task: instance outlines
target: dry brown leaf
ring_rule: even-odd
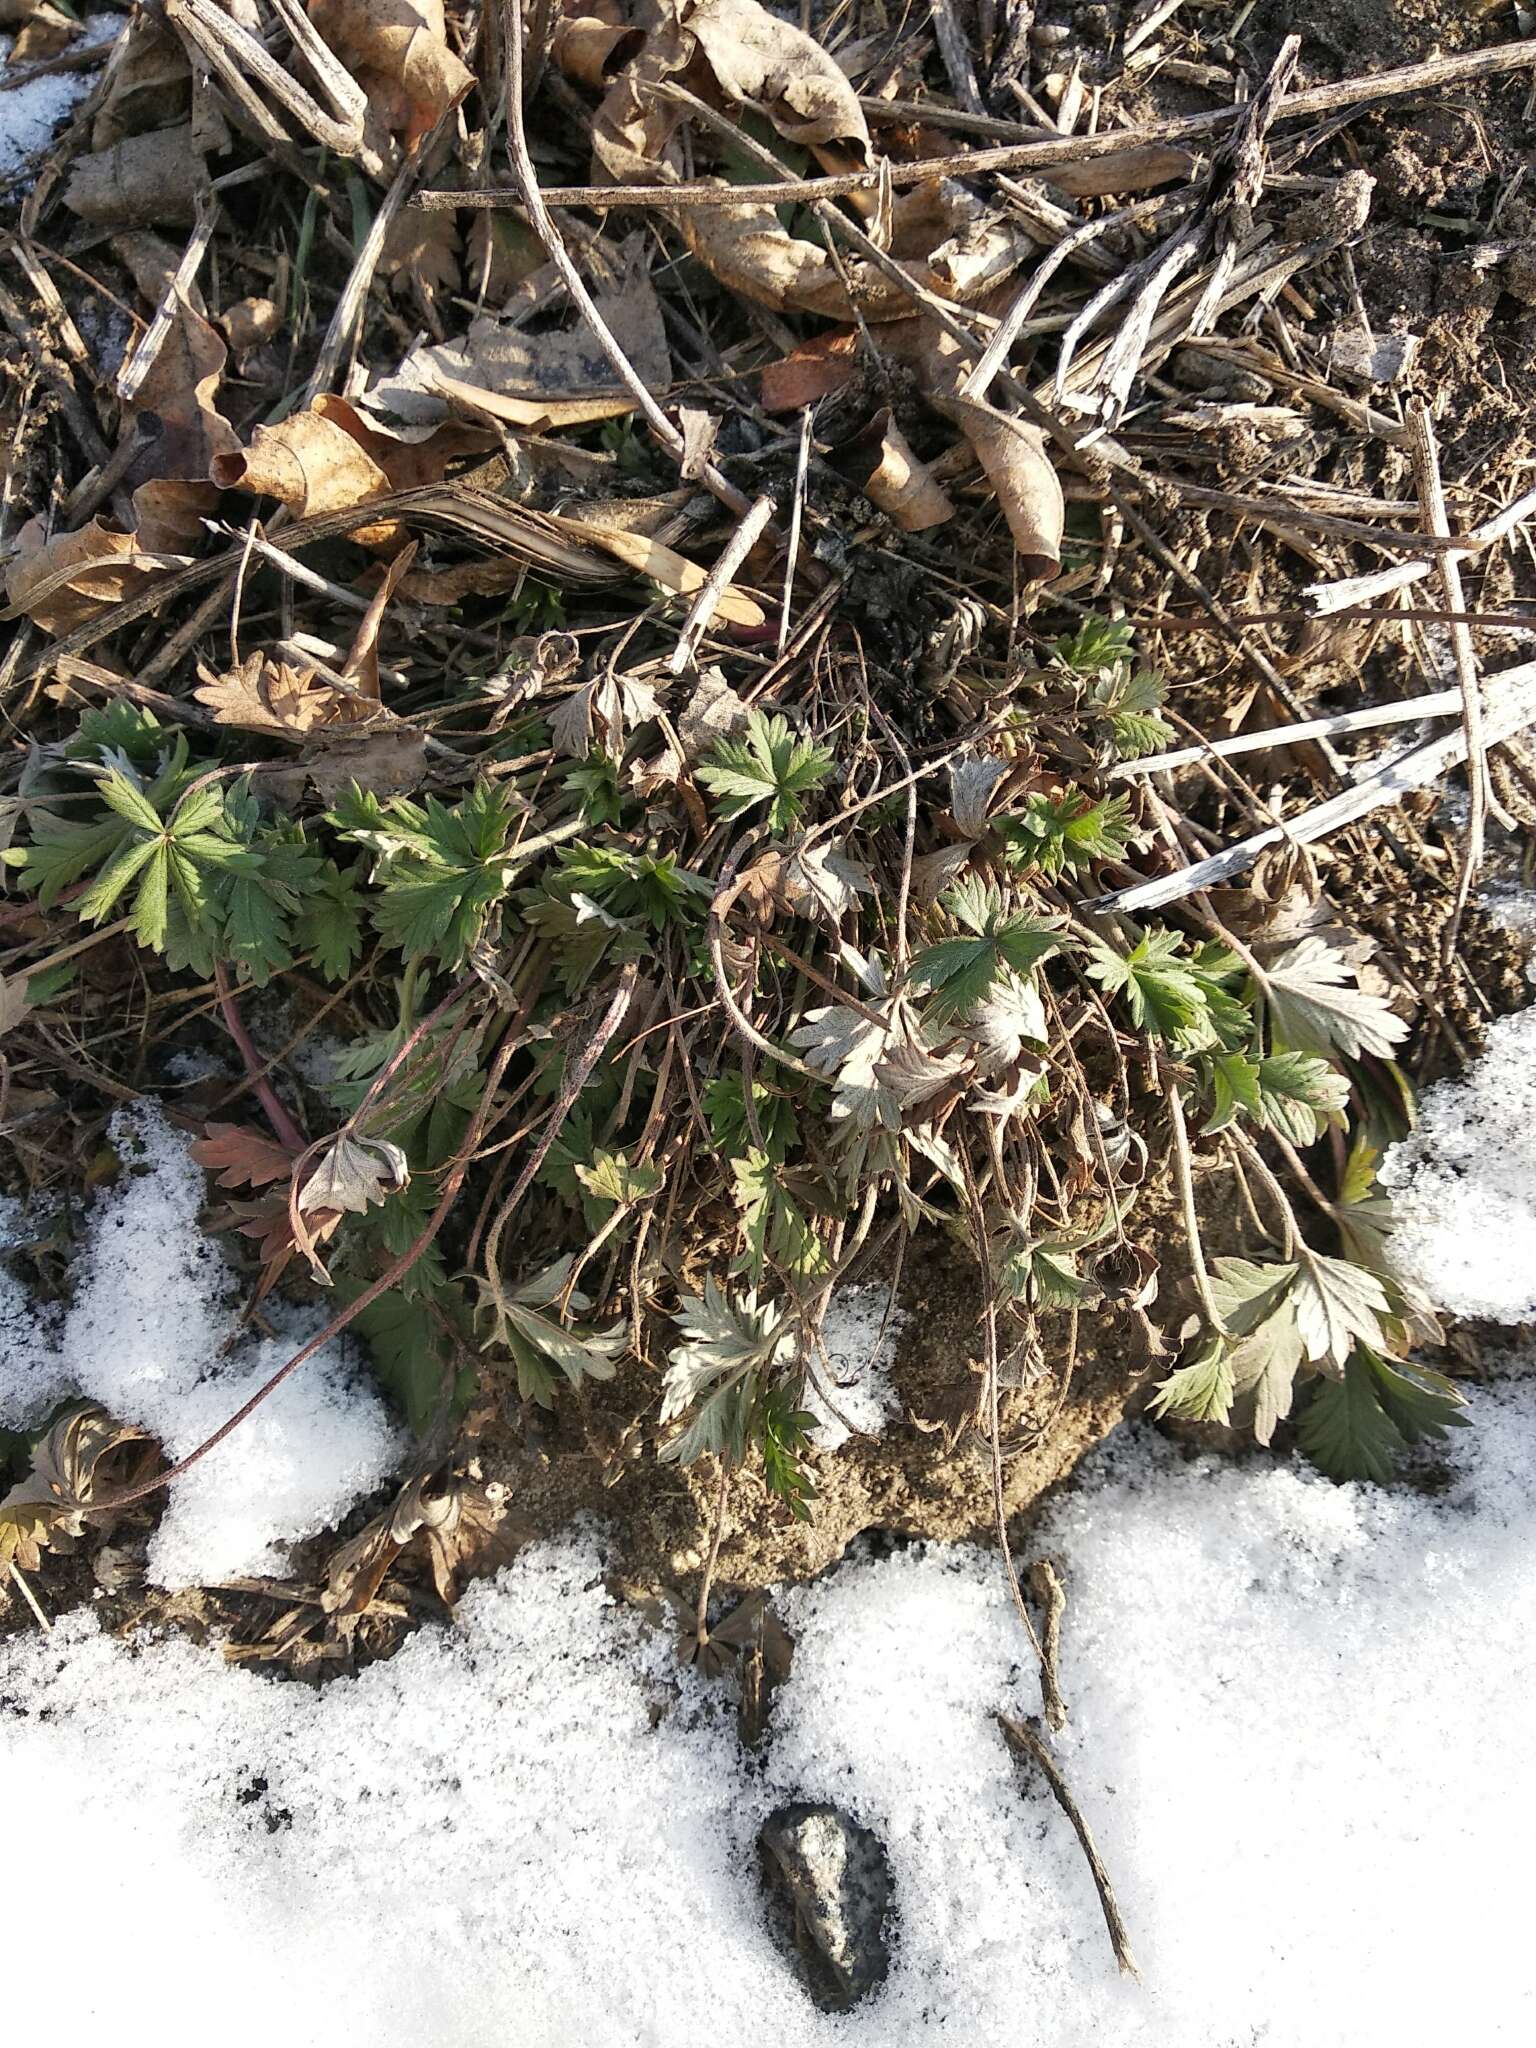
[[[168,117],[185,118],[191,91],[191,72],[181,43],[161,24],[142,11],[132,15],[105,81],[105,94],[95,114],[91,134],[91,150],[102,153],[126,137],[163,126]]]
[[[33,1],[13,42],[7,61],[11,67],[16,68],[56,56],[77,39],[81,31],[79,22],[42,0]]]
[[[427,772],[427,737],[411,725],[390,721],[357,737],[324,737],[322,747],[289,769],[263,778],[263,786],[282,802],[295,803],[310,786],[326,804],[334,804],[352,782],[380,796],[405,794],[419,786]]]
[[[219,323],[229,347],[238,357],[273,339],[281,329],[283,322],[282,309],[269,298],[254,296],[239,301],[222,312]]]
[[[1056,189],[1076,198],[1142,192],[1193,175],[1197,160],[1185,151],[1162,143],[1133,146],[1107,156],[1045,167],[1039,175]]]
[[[348,63],[368,97],[372,109],[386,130],[403,135],[408,147],[427,133],[452,103],[473,84],[473,76],[448,45],[443,0],[310,0],[309,13],[315,27],[338,56]]]
[[[190,224],[195,214],[195,169],[200,160],[194,152],[190,124],[125,138],[109,148],[76,158],[62,197],[65,205],[78,216],[96,226],[119,228],[146,225]]]
[[[289,1178],[297,1157],[272,1137],[248,1127],[212,1121],[206,1128],[205,1135],[189,1147],[192,1158],[214,1176],[219,1186],[230,1190],[245,1186],[258,1187]]]
[[[188,552],[202,537],[201,517],[214,509],[217,495],[206,486],[172,481],[156,481],[141,485],[133,494],[137,529],[126,534],[100,516],[76,532],[46,536],[41,514],[25,524],[16,536],[16,551],[6,569],[5,592],[11,615],[25,615],[49,633],[63,634],[139,588],[146,579],[185,565]]]
[[[959,390],[972,363],[952,336],[923,322],[919,331],[918,365],[930,402],[960,426],[980,463],[1009,527],[1026,576],[1033,579],[1053,577],[1059,569],[1064,510],[1062,490],[1039,429],[980,400],[962,397]]]
[[[226,343],[205,317],[200,296],[183,288],[176,291],[169,327],[153,363],[134,394],[132,413],[152,414],[159,422],[159,433],[148,441],[129,473],[130,486],[157,477],[206,480],[217,457],[239,450],[239,435],[216,409],[215,400],[227,361]],[[179,253],[148,233],[115,235],[111,247],[132,273],[142,297],[157,308],[174,285]]]
[[[566,76],[593,89],[604,89],[615,75],[638,54],[645,41],[644,31],[588,16],[562,19],[555,28],[551,51],[554,62]]]
[[[887,408],[876,414],[860,432],[832,451],[830,459],[834,468],[874,503],[902,531],[917,532],[942,524],[955,515],[954,503],[913,452]]]
[[[0,1036],[5,1035],[28,1015],[32,1007],[27,995],[27,979],[24,974],[10,977],[0,974]]]
[[[389,492],[388,476],[344,426],[315,406],[270,427],[258,425],[246,450],[216,457],[209,470],[216,485],[274,497],[296,517],[354,508]],[[403,530],[396,519],[358,528],[351,537],[361,545],[388,549],[399,544]]]
[[[779,361],[769,364],[761,374],[760,401],[765,411],[775,413],[796,410],[849,387],[858,373],[859,334],[855,328],[844,328],[812,337]]]
[[[125,1444],[145,1440],[142,1430],[116,1422],[100,1404],[86,1402],[75,1405],[57,1420],[33,1450],[33,1471],[0,1501],[0,1562],[16,1562],[23,1570],[38,1570],[43,1548],[69,1549],[82,1534],[104,1460]]]
[[[695,563],[653,538],[615,528],[582,523],[581,530],[596,546],[674,594],[691,595],[703,586],[707,573]],[[760,626],[766,622],[766,614],[756,600],[732,584],[721,593],[716,609],[716,617],[737,625]]]
[[[428,432],[403,439],[382,430],[377,422],[348,400],[334,394],[324,394],[314,402],[317,415],[343,428],[384,474],[391,490],[402,491],[442,483],[453,464],[502,446],[500,436],[492,430],[458,422],[449,421]]]
[[[389,224],[378,266],[379,274],[400,284],[411,283],[425,297],[459,288],[462,241],[455,213],[405,208]]]
[[[299,741],[317,730],[368,721],[377,707],[360,692],[317,679],[313,671],[296,668],[257,650],[246,657],[236,668],[219,675],[200,667],[201,685],[193,695],[210,708],[219,724]]]
[[[1050,578],[1058,572],[1064,519],[1063,493],[1039,429],[1030,423],[1004,414],[987,404],[958,397],[935,401],[962,429],[973,448],[1007,522],[1025,574],[1030,579]]]
[[[563,329],[531,336],[520,327],[483,315],[456,341],[414,349],[394,375],[375,382],[366,399],[369,410],[414,424],[444,418],[454,406],[465,406],[524,427],[567,426],[615,416],[633,409],[634,400],[619,382],[609,358],[584,319],[577,317]],[[646,238],[634,235],[617,252],[602,252],[609,280],[594,283],[594,304],[638,375],[652,393],[664,394],[672,382],[673,368],[660,308],[646,267]]]
[[[808,34],[778,18],[755,0],[703,0],[685,18],[686,31],[695,40],[721,92],[733,103],[764,114],[783,137],[810,147],[836,146],[840,159],[862,167],[869,159],[869,132],[856,92],[834,58]]]
[[[351,647],[340,671],[361,697],[375,706],[381,701],[378,667],[378,638],[388,606],[417,555],[419,543],[413,540],[406,544],[386,569],[359,624]]]

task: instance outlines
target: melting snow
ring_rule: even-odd
[[[894,1305],[890,1286],[877,1282],[843,1286],[834,1295],[823,1323],[822,1343],[831,1366],[833,1396],[841,1421],[814,1385],[807,1382],[805,1409],[819,1418],[810,1438],[821,1450],[835,1451],[849,1440],[853,1428],[873,1437],[882,1434],[887,1423],[900,1412],[900,1401],[888,1373],[907,1314]],[[818,1365],[824,1378],[827,1366],[818,1358]]]
[[[1536,1011],[1536,1006],[1493,1023],[1482,1054],[1461,1078],[1433,1084],[1422,1096],[1418,1129],[1384,1159],[1380,1181],[1391,1197],[1395,1224],[1390,1246],[1394,1262],[1441,1307],[1455,1314],[1517,1324],[1536,1318]]]
[[[131,1648],[97,1634],[88,1612],[0,1647],[0,1812],[32,1869],[84,1855],[91,1911],[33,1914],[26,1963],[9,1974],[6,2020],[18,2040],[55,2029],[60,2005],[125,2048],[196,2038],[213,2014],[227,2043],[547,2048],[919,2048],[1396,2048],[1431,2041],[1523,2042],[1536,2027],[1522,1854],[1536,1824],[1536,1381],[1480,1394],[1445,1493],[1340,1487],[1270,1460],[1189,1462],[1150,1432],[1119,1432],[1036,1537],[1063,1556],[1071,1595],[1063,1679],[1073,1715],[1061,1755],[1115,1877],[1146,1984],[1117,1979],[1079,1851],[1047,1794],[1015,1775],[989,1714],[1039,1704],[995,1558],[972,1548],[922,1548],[844,1565],[782,1603],[798,1649],[760,1760],[744,1761],[724,1705],[604,1590],[597,1534],[539,1547],[465,1598],[454,1627],[418,1633],[392,1661],[320,1691],[264,1680],[178,1638]],[[883,1836],[894,1868],[900,1926],[892,1977],[875,1999],[842,2019],[813,2012],[765,1930],[752,1867],[756,1827],[785,1795],[834,1798]]]
[[[93,1212],[74,1303],[53,1329],[29,1317],[14,1279],[0,1281],[0,1426],[36,1425],[65,1394],[84,1394],[159,1438],[172,1458],[187,1454],[233,1412],[321,1323],[315,1311],[268,1304],[272,1337],[242,1342],[232,1275],[221,1252],[197,1226],[206,1184],[181,1135],[147,1103],[117,1114],[112,1133],[131,1168]],[[371,1385],[355,1376],[340,1345],[327,1348],[274,1394],[232,1438],[176,1483],[148,1559],[152,1581],[169,1586],[198,1584],[281,1568],[279,1541],[313,1534],[339,1519],[359,1495],[376,1487],[398,1464],[401,1440]]]

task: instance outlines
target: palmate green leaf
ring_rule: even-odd
[[[782,714],[752,711],[743,738],[718,740],[709,759],[695,770],[696,779],[716,798],[716,808],[722,819],[734,819],[764,802],[769,803],[769,829],[781,837],[800,818],[802,798],[815,789],[834,771],[832,754],[795,734]]]
[[[1307,1357],[1314,1363],[1341,1373],[1357,1341],[1376,1350],[1385,1344],[1381,1318],[1392,1312],[1381,1278],[1353,1262],[1310,1251],[1302,1257],[1290,1294]]]
[[[577,1163],[574,1170],[576,1178],[592,1197],[607,1204],[631,1206],[659,1192],[664,1176],[656,1167],[640,1161],[630,1162],[623,1152],[615,1152],[599,1148],[592,1154],[590,1163]]]
[[[1251,1405],[1253,1434],[1259,1443],[1268,1446],[1278,1423],[1289,1414],[1293,1403],[1295,1379],[1305,1355],[1292,1303],[1283,1297],[1266,1318],[1231,1346],[1230,1361],[1235,1392],[1239,1400]]]
[[[1090,675],[1130,659],[1134,648],[1134,627],[1123,621],[1111,621],[1091,614],[1073,635],[1056,640],[1054,651],[1057,660],[1077,673]]]
[[[783,1306],[761,1298],[756,1289],[731,1294],[709,1275],[700,1296],[683,1298],[676,1315],[683,1340],[672,1349],[663,1384],[662,1425],[676,1420],[696,1408],[690,1424],[658,1453],[663,1462],[688,1462],[709,1449],[736,1463],[744,1456],[750,1419],[759,1387],[795,1350],[794,1330]]]
[[[13,859],[26,886],[36,893],[41,909],[53,908],[63,890],[88,873],[99,871],[111,860],[128,836],[128,826],[118,815],[96,816],[80,822],[71,821],[52,811],[37,809],[30,814],[31,843]]]
[[[1242,1257],[1224,1256],[1214,1259],[1210,1273],[1212,1299],[1225,1327],[1234,1337],[1250,1334],[1269,1318],[1290,1293],[1299,1269],[1294,1262],[1257,1262]]]
[[[1379,995],[1355,986],[1355,968],[1316,934],[1304,937],[1264,969],[1265,990],[1272,1040],[1277,1049],[1293,1049],[1324,1055],[1335,1053],[1354,1058],[1367,1053],[1391,1060],[1394,1047],[1407,1036],[1409,1027]]]
[[[518,815],[511,792],[484,782],[451,807],[430,796],[422,806],[401,797],[382,805],[375,796],[354,790],[329,813],[329,823],[347,839],[375,854],[378,891],[369,906],[379,937],[411,959],[435,956],[445,968],[460,966],[482,934],[489,910],[503,898],[519,862],[510,838]]]
[[[1121,954],[1100,939],[1093,942],[1087,973],[1111,994],[1123,995],[1134,1024],[1185,1051],[1205,1050],[1218,1042],[1210,1020],[1207,992],[1184,953],[1182,935],[1165,929],[1143,933],[1127,954]]]
[[[1055,798],[1038,793],[1030,797],[1022,813],[995,823],[1005,842],[1005,856],[1010,867],[1021,870],[1036,869],[1050,877],[1085,865],[1096,859],[1119,858],[1137,835],[1127,799],[1116,795],[1095,801],[1080,791],[1070,790]]]
[[[800,1137],[795,1103],[786,1095],[754,1079],[749,1085],[740,1068],[734,1068],[708,1082],[703,1089],[701,1102],[715,1148],[730,1159],[744,1155],[759,1144],[775,1164],[781,1164]],[[747,1115],[747,1088],[751,1089],[752,1120]]]
[[[1229,1127],[1242,1112],[1257,1119],[1260,1109],[1259,1062],[1240,1052],[1219,1052],[1211,1055],[1205,1065],[1212,1102],[1212,1111],[1202,1127],[1202,1135],[1213,1135]]]
[[[1151,1412],[1160,1416],[1191,1421],[1225,1423],[1230,1415],[1235,1392],[1230,1346],[1223,1339],[1212,1336],[1201,1345],[1193,1358],[1158,1384],[1150,1404]]]
[[[457,1289],[442,1287],[413,1296],[389,1289],[357,1314],[351,1326],[367,1347],[374,1374],[399,1408],[415,1436],[426,1435],[446,1396],[452,1413],[463,1412],[479,1377],[460,1363],[468,1337]],[[367,1283],[359,1276],[337,1278],[336,1296],[343,1303],[354,1300]]]
[[[1410,1444],[1443,1438],[1449,1427],[1466,1426],[1460,1393],[1443,1376],[1384,1357],[1364,1345],[1347,1360],[1341,1380],[1320,1382],[1300,1421],[1299,1438],[1304,1452],[1322,1471],[1335,1480],[1367,1480],[1384,1485],[1393,1478],[1399,1457]]]
[[[605,1330],[574,1327],[559,1318],[563,1315],[580,1316],[593,1306],[582,1289],[568,1286],[576,1255],[562,1256],[507,1295],[480,1281],[481,1311],[490,1317],[490,1332],[482,1348],[497,1344],[507,1349],[516,1364],[520,1396],[546,1407],[553,1407],[560,1372],[574,1388],[584,1380],[609,1381],[615,1376],[618,1361],[629,1345],[629,1332],[622,1321]]]
[[[321,975],[331,982],[345,981],[362,952],[362,901],[351,875],[343,872],[332,859],[321,859],[299,906],[293,923],[292,942],[299,951],[311,954]]]
[[[965,930],[966,936],[944,939],[920,952],[912,962],[913,985],[931,992],[928,1015],[938,1025],[971,1012],[984,1002],[1007,970],[1026,978],[1034,966],[1065,943],[1056,924],[1010,909],[1002,891],[976,877],[967,877],[947,893],[942,904]]]
[[[1350,1079],[1318,1056],[1294,1051],[1267,1055],[1257,1063],[1258,1121],[1299,1147],[1316,1143],[1332,1120],[1342,1114],[1350,1099]]]
[[[758,1284],[771,1266],[799,1282],[819,1278],[828,1270],[828,1251],[785,1185],[779,1169],[765,1152],[754,1149],[730,1161],[734,1197],[740,1214],[745,1247],[738,1269]]]
[[[1076,1251],[1063,1243],[1041,1242],[1019,1248],[999,1267],[999,1283],[1012,1298],[1044,1310],[1067,1309],[1082,1303],[1093,1291],[1093,1284],[1079,1272]]]

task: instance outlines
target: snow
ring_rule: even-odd
[[[28,158],[50,142],[56,129],[96,84],[96,71],[88,69],[36,77],[0,94],[0,178],[9,177],[22,169]],[[91,42],[111,41],[121,29],[121,23],[110,15],[104,19],[94,18],[86,23],[86,37]],[[15,37],[0,35],[0,65],[8,65]]]
[[[1453,1313],[1517,1325],[1536,1317],[1536,1007],[1499,1020],[1490,1027],[1484,1051],[1461,1078],[1435,1083],[1423,1093],[1417,1130],[1384,1158],[1380,1179],[1392,1202],[1395,1226],[1388,1246],[1395,1265],[1440,1307]]]
[[[29,1325],[13,1278],[0,1287],[0,1426],[36,1425],[65,1393],[83,1394],[158,1437],[173,1459],[188,1453],[229,1416],[321,1323],[315,1311],[268,1305],[272,1336],[242,1341],[234,1279],[223,1253],[198,1227],[206,1183],[183,1138],[158,1109],[143,1103],[116,1114],[111,1137],[130,1163],[119,1185],[93,1209],[74,1298],[56,1333]],[[281,1569],[280,1539],[300,1539],[338,1521],[358,1496],[376,1488],[398,1465],[402,1442],[375,1391],[354,1373],[341,1346],[331,1346],[292,1377],[227,1441],[175,1484],[148,1560],[151,1581],[172,1588]]]
[[[819,1420],[809,1439],[819,1448],[831,1452],[843,1447],[855,1429],[869,1436],[881,1436],[888,1422],[900,1413],[900,1401],[888,1373],[906,1316],[893,1302],[891,1287],[879,1282],[844,1285],[833,1294],[820,1334],[827,1361],[816,1360],[823,1379],[830,1361],[833,1396],[841,1421],[811,1381],[807,1382],[804,1407]]]
[[[526,2048],[929,2048],[1394,2048],[1440,2040],[1527,2042],[1536,2023],[1522,1854],[1536,1821],[1536,1380],[1480,1392],[1443,1491],[1336,1487],[1289,1464],[1194,1459],[1145,1430],[1120,1431],[1035,1536],[1061,1556],[1070,1594],[1062,1679],[1073,1717],[1058,1752],[1116,1882],[1145,1984],[1116,1976],[1082,1858],[1058,1809],[1009,1762],[990,1714],[1038,1709],[1037,1685],[991,1553],[919,1547],[846,1563],[780,1602],[798,1647],[760,1758],[743,1758],[726,1701],[605,1591],[598,1531],[539,1546],[465,1597],[453,1627],[417,1632],[393,1660],[319,1690],[262,1679],[177,1636],[134,1648],[99,1634],[86,1612],[0,1646],[0,1801],[10,1842],[35,1870],[62,1844],[85,1845],[91,1912],[32,1915],[27,1966],[9,1974],[6,2020],[18,2040],[56,2027],[62,1986],[72,2024],[109,2025],[118,2048],[200,2039],[212,2012],[231,2048],[258,2042]],[[814,2012],[764,1928],[752,1848],[764,1815],[789,1795],[833,1798],[882,1835],[893,1865],[899,1922],[892,1978],[874,1999],[843,2019]]]

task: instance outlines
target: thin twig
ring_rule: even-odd
[[[1077,1834],[1095,1885],[1116,1960],[1121,1972],[1139,1981],[1140,1973],[1130,1947],[1127,1930],[1112,1885],[1086,1821],[1046,1743],[1029,1724],[1000,1713],[995,1718],[1014,1754],[1034,1763]]]

